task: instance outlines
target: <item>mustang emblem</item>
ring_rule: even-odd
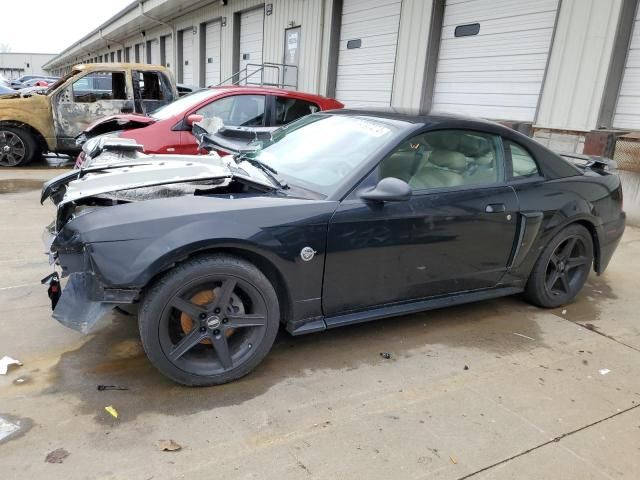
[[[317,252],[310,247],[307,246],[302,249],[300,253],[300,256],[303,261],[307,262],[313,259],[315,255]]]

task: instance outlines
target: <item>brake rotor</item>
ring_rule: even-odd
[[[212,303],[215,299],[220,287],[216,287],[214,290],[209,289],[198,292],[190,298],[191,303],[198,305],[206,305]],[[194,327],[194,321],[190,316],[183,312],[180,314],[180,322],[184,335],[188,334]],[[230,302],[232,312],[227,313],[244,314],[244,305],[238,296],[234,293],[231,293]],[[235,332],[235,329],[228,329],[225,333],[228,338]],[[211,339],[202,339],[201,344],[211,344]]]

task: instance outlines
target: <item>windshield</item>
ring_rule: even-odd
[[[266,164],[277,172],[277,176],[294,185],[298,185],[329,197],[351,173],[360,167],[377,151],[389,142],[401,128],[396,124],[370,117],[312,114],[292,123],[274,132],[272,141],[263,143],[261,148],[251,153],[250,157]]]
[[[156,120],[164,120],[184,112],[194,107],[204,100],[216,94],[216,92],[207,89],[194,92],[184,96],[175,101],[156,110],[149,115]]]

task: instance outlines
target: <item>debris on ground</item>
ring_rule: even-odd
[[[565,310],[564,308],[561,313],[563,314],[561,315],[565,315],[567,312],[566,308]]]
[[[455,457],[451,456],[450,455],[450,459],[453,464],[457,464],[457,459]]]
[[[526,335],[520,333],[514,332],[512,332],[512,334],[520,337],[528,339],[534,341],[535,339]]]
[[[387,352],[382,352],[381,351],[380,356],[385,359],[389,359],[391,358],[391,354]]]
[[[97,391],[116,390],[128,390],[130,389],[126,386],[114,385],[97,385]]]
[[[4,356],[0,361],[0,374],[5,375],[7,374],[9,365],[16,365],[21,366],[24,364],[21,362],[13,358],[8,356]]]
[[[118,412],[112,405],[105,407],[105,410],[111,415],[115,418],[118,418]]]
[[[16,432],[20,429],[20,425],[9,421],[1,417],[0,418],[0,441],[8,437]]]
[[[47,454],[45,458],[45,462],[50,463],[56,463],[60,464],[63,463],[64,459],[68,457],[71,454],[63,448],[59,448]]]
[[[467,365],[465,365],[463,369],[466,371],[467,370],[469,370],[469,366]]]
[[[610,373],[610,369],[604,368],[598,370],[601,375],[605,375],[609,373]]]
[[[19,385],[24,384],[27,380],[26,378],[20,377],[13,381],[14,384]]]
[[[172,452],[174,451],[178,451],[182,449],[182,446],[173,440],[169,439],[171,440],[160,440],[158,444],[159,449],[162,451],[168,451]]]

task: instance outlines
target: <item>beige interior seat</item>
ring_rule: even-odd
[[[426,160],[426,155],[422,152],[409,150],[411,151],[403,151],[395,152],[380,165],[380,178],[393,177],[409,182],[412,177],[422,166]]]
[[[466,158],[462,153],[449,150],[437,149],[432,151],[429,157],[429,161],[424,164],[409,181],[410,186],[417,189],[457,186],[465,183],[462,173],[466,170],[467,164]]]

